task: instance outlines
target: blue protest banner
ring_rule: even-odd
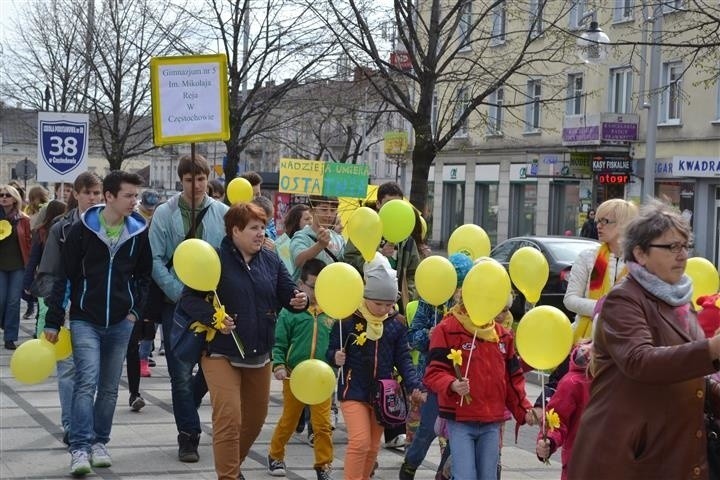
[[[88,142],[88,127],[89,119],[87,114],[44,112],[38,112],[38,169],[37,180],[45,182],[72,182],[81,173],[86,170]]]

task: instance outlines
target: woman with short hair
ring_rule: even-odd
[[[594,345],[595,376],[592,382],[590,399],[582,418],[569,465],[569,478],[588,480],[601,479],[708,479],[707,448],[703,412],[707,394],[715,414],[720,413],[720,391],[717,384],[704,377],[720,370],[720,335],[706,340],[691,306],[692,282],[684,272],[692,245],[691,227],[676,210],[654,200],[626,227],[622,251],[629,273],[622,283],[614,287],[607,296],[597,320]]]

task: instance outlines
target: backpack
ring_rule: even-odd
[[[375,393],[373,400],[373,407],[376,416],[377,422],[385,427],[396,427],[404,424],[407,416],[407,407],[406,396],[403,387],[394,379],[381,379],[376,380]]]

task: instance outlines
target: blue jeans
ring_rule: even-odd
[[[0,271],[0,325],[4,330],[4,341],[6,342],[18,340],[19,327],[20,323],[20,302],[22,294],[22,290],[24,271],[23,269],[8,271]]]
[[[58,388],[61,410],[61,420],[63,431],[68,432],[70,431],[72,408],[74,385],[74,376],[75,372],[73,355],[66,359],[57,361],[57,374]]]
[[[500,449],[500,435],[501,423],[459,422],[448,420],[449,440],[452,453],[452,474],[454,480],[496,480]]]
[[[434,392],[427,391],[427,401],[422,405],[420,413],[420,422],[411,444],[406,448],[405,461],[409,466],[417,468],[423,461],[432,443],[436,437],[434,429],[435,423],[438,416],[438,405],[437,396]]]
[[[169,339],[173,323],[173,317],[175,308],[175,304],[165,304],[162,311],[162,319],[163,337],[168,339],[164,344],[166,361],[171,382],[171,389],[174,417],[178,432],[183,432],[191,434],[201,434],[200,420],[197,409],[207,391],[207,385],[200,369],[197,376],[193,376],[194,363],[182,361],[174,356]]]
[[[92,444],[97,443],[105,444],[109,442],[112,423],[118,395],[118,388],[128,344],[133,328],[133,322],[125,319],[108,327],[96,325],[82,320],[71,320],[71,336],[75,369],[75,375],[70,432],[70,451],[81,450],[89,451]]]

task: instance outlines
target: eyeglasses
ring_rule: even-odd
[[[618,222],[614,220],[610,220],[606,218],[601,218],[597,220],[596,219],[596,223],[606,226],[610,224],[614,224]]]
[[[693,249],[694,245],[692,244],[687,244],[676,242],[668,244],[649,244],[649,247],[659,248],[663,249],[668,250],[673,253],[680,253],[681,251],[688,252]]]
[[[0,198],[12,198],[12,195],[9,193],[0,193]]]

